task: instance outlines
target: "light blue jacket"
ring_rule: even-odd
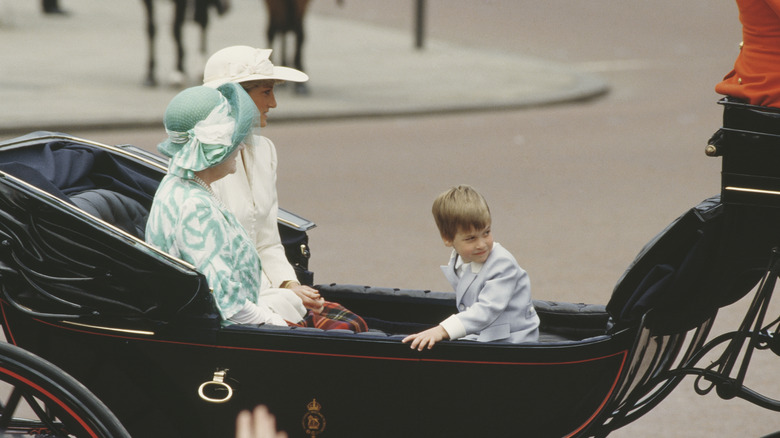
[[[465,331],[464,338],[483,342],[498,341],[517,343],[538,341],[539,320],[532,302],[528,275],[518,264],[510,252],[505,249],[498,243],[494,243],[491,253],[481,267],[471,265],[464,267],[465,272],[460,279],[457,275],[455,269],[458,256],[454,250],[448,266],[442,266],[443,273],[455,290],[458,313],[445,320],[442,324],[451,336],[449,328],[454,326],[456,334],[464,334],[458,329],[459,321]],[[472,273],[472,268],[479,271]]]

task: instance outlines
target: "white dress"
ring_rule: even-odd
[[[297,281],[297,277],[293,268],[287,259],[279,235],[277,218],[278,214],[278,200],[276,188],[277,155],[274,144],[266,137],[254,135],[252,145],[245,147],[237,157],[236,172],[215,182],[210,186],[226,207],[234,214],[254,243],[262,264],[262,284],[260,294],[264,301],[275,311],[291,321],[297,321],[307,313],[300,298],[288,289],[283,289],[279,286],[286,281]]]

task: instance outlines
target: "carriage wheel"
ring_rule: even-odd
[[[63,371],[47,361],[20,348],[4,342],[0,342],[0,435],[4,437],[23,436],[32,436],[42,438],[64,437],[115,438],[129,438],[130,436],[118,420],[104,404],[85,387]]]

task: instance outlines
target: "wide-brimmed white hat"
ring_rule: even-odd
[[[220,50],[211,56],[206,63],[204,71],[204,85],[215,88],[228,82],[238,83],[259,80],[276,80],[296,82],[304,82],[309,79],[308,75],[296,69],[274,65],[270,60],[272,49],[260,49],[247,46],[232,46]]]

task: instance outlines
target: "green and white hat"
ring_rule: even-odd
[[[217,165],[229,157],[242,142],[251,140],[252,129],[259,125],[259,113],[254,103],[242,87],[233,83],[227,83],[215,89],[203,86],[192,87],[182,91],[171,100],[164,115],[164,125],[169,138],[158,145],[159,152],[170,158],[169,173],[185,178],[191,179],[195,172]]]

